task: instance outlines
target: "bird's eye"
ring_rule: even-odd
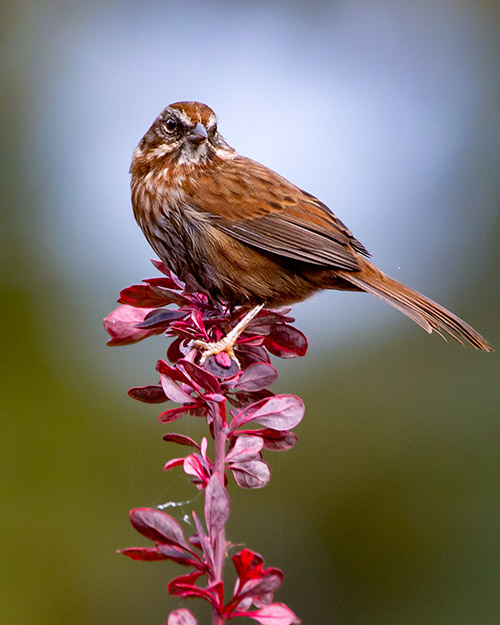
[[[165,126],[167,130],[167,131],[171,132],[175,130],[177,126],[177,122],[175,119],[171,118],[170,118],[165,121]]]

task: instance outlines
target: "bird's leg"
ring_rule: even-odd
[[[234,347],[239,337],[249,324],[262,309],[265,304],[260,304],[249,311],[228,334],[216,342],[208,342],[196,340],[192,343],[195,347],[202,350],[200,364],[203,364],[207,358],[225,351],[239,366],[238,361],[234,353]]]

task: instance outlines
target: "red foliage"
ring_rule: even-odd
[[[173,339],[167,351],[168,362],[159,359],[156,367],[159,377],[157,383],[129,389],[129,396],[142,402],[156,404],[170,401],[180,405],[165,410],[159,416],[160,423],[169,423],[189,414],[206,420],[210,437],[215,440],[213,458],[209,457],[207,436],[198,442],[183,434],[167,433],[163,439],[189,449],[192,453],[169,460],[164,467],[166,471],[180,465],[196,487],[204,492],[204,525],[192,511],[196,531],[187,539],[179,522],[161,510],[145,508],[133,509],[129,515],[133,528],[156,544],[152,547],[137,547],[121,550],[123,554],[134,560],[154,561],[169,560],[190,568],[190,573],[174,578],[167,587],[173,596],[202,598],[211,604],[218,624],[239,616],[250,617],[262,625],[291,625],[301,622],[285,604],[273,603],[273,594],[282,583],[283,573],[277,568],[264,568],[262,556],[245,548],[231,556],[237,577],[231,598],[225,603],[222,576],[223,558],[232,545],[225,540],[225,525],[230,513],[230,500],[227,488],[227,474],[231,473],[240,488],[261,488],[267,485],[271,475],[269,466],[263,459],[263,450],[285,451],[293,447],[298,439],[291,431],[302,419],[305,405],[294,395],[276,395],[268,388],[279,376],[270,362],[270,354],[284,358],[303,356],[307,349],[307,338],[290,324],[289,309],[280,311],[262,310],[248,325],[234,346],[240,367],[224,353],[210,357],[201,367],[198,350],[192,345],[194,340],[217,341],[236,325],[247,311],[212,301],[203,293],[190,291],[159,261],[152,262],[164,275],[124,289],[120,294],[119,305],[103,322],[111,338],[109,345],[127,345],[159,333]],[[169,613],[167,625],[197,625],[197,621],[189,610],[182,608]]]

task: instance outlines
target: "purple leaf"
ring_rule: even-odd
[[[152,278],[144,279],[142,282],[155,287],[161,287],[165,289],[170,289],[179,290],[177,285],[171,278],[169,272],[168,276],[159,276]]]
[[[151,286],[153,292],[155,293],[164,300],[164,305],[175,304],[180,307],[189,306],[190,302],[188,298],[171,290],[165,285],[167,284],[161,282],[166,278],[154,278],[143,281]]]
[[[172,433],[168,433],[163,436],[163,440],[181,445],[194,447],[199,449],[199,445],[194,440],[189,437],[182,434]]]
[[[166,280],[165,278],[147,279],[148,284],[138,284],[128,287],[120,292],[120,298],[117,302],[142,308],[156,308],[165,306],[172,303],[179,305],[183,305],[188,301],[179,294],[157,286],[152,286],[155,280]]]
[[[278,374],[275,368],[271,365],[266,363],[261,362],[252,364],[245,370],[239,379],[237,385],[238,390],[242,391],[253,392],[259,391],[265,389],[273,383],[277,379]]]
[[[201,458],[198,454],[193,454],[186,457],[183,462],[183,469],[187,475],[191,475],[200,480],[205,485],[208,481],[207,468]]]
[[[212,605],[216,605],[216,602],[210,591],[197,587],[194,582],[203,574],[199,571],[196,572],[174,578],[168,585],[168,590],[170,594],[174,596],[191,597],[198,597],[209,601]]]
[[[130,511],[130,521],[134,528],[145,537],[156,542],[177,545],[190,550],[184,536],[183,531],[179,523],[171,516],[161,511],[148,508],[139,508]]]
[[[182,318],[186,316],[187,312],[184,310],[154,309],[148,313],[142,322],[137,324],[137,327],[143,329],[166,328],[171,322]]]
[[[219,353],[217,358],[214,356],[210,356],[206,361],[204,366],[207,371],[218,378],[223,379],[229,379],[235,376],[239,370],[238,365],[228,355],[224,353],[227,358],[221,359]]]
[[[181,565],[188,566],[193,566],[200,569],[202,565],[196,555],[190,556],[182,548],[172,545],[160,544],[155,547],[145,548],[138,548],[138,547],[119,550],[119,552],[133,560],[140,561],[160,561],[169,560],[174,561]]]
[[[256,597],[249,597],[245,599],[250,601],[249,608],[253,604],[256,608],[260,608],[267,605],[271,604],[273,601],[273,593],[263,593]]]
[[[167,559],[174,561],[181,565],[189,566],[193,566],[203,571],[204,566],[198,555],[191,551],[187,555],[184,549],[174,545],[158,544],[156,547],[157,551]]]
[[[214,555],[213,551],[212,544],[204,529],[200,520],[193,510],[192,514],[195,524],[197,531],[197,537],[199,544],[199,548],[201,548],[203,552],[204,558],[208,561],[213,569],[213,559]]]
[[[133,560],[140,561],[157,561],[170,559],[168,557],[160,553],[156,547],[142,548],[134,547],[136,548],[129,548],[118,551]]]
[[[259,454],[263,447],[264,443],[263,439],[252,435],[242,435],[237,438],[233,448],[227,453],[225,460],[227,462],[246,462],[254,458]]]
[[[285,604],[279,603],[273,603],[257,610],[245,612],[235,612],[232,616],[246,616],[255,620],[262,625],[300,625],[301,621],[296,616]]]
[[[234,433],[238,435],[244,435],[249,434],[253,436],[257,436],[262,438],[264,443],[264,448],[273,451],[286,451],[294,447],[297,441],[297,436],[293,433],[287,430],[281,431],[274,430],[267,428],[263,429],[253,430],[241,430]]]
[[[159,422],[163,423],[167,423],[172,422],[178,419],[184,415],[189,412],[190,405],[187,405],[167,410],[161,413],[158,417]],[[196,404],[191,404],[192,407]]]
[[[219,581],[216,585],[209,586],[205,589],[197,586],[194,583],[200,575],[200,572],[196,572],[173,579],[168,585],[168,590],[171,595],[185,597],[196,597],[201,598],[209,602],[215,607],[220,610],[223,606],[223,583]]]
[[[204,509],[207,528],[212,541],[223,528],[230,514],[230,501],[228,493],[224,487],[218,474],[214,473],[210,479],[205,491],[205,505]]]
[[[256,362],[270,362],[270,358],[267,350],[263,347],[240,342],[235,345],[235,352],[243,369]]]
[[[284,325],[285,322],[293,321],[294,319],[276,311],[271,311],[267,309],[263,309],[259,314],[250,324],[247,328],[249,332],[259,335],[266,335],[279,325]]]
[[[172,401],[183,404],[193,402],[193,398],[180,387],[168,374],[161,373],[161,385],[164,391],[166,396]]]
[[[166,471],[171,469],[177,466],[183,465],[185,458],[174,458],[170,460],[163,466],[163,471]]]
[[[274,593],[280,586],[283,580],[283,573],[280,569],[274,568],[268,568],[264,570],[261,578],[252,578],[246,581],[242,588],[238,590],[238,597],[244,598],[249,596],[254,597],[258,597]]]
[[[132,398],[145,403],[161,403],[169,401],[160,385],[146,385],[148,386],[136,387],[130,388],[127,394]]]
[[[212,393],[220,393],[220,385],[216,377],[201,367],[187,360],[183,359],[177,362],[177,364],[182,366],[190,377],[201,387]]]
[[[229,399],[232,404],[239,408],[244,408],[262,399],[274,396],[276,395],[273,392],[267,389],[261,390],[250,393],[244,392],[236,392],[234,396]]]
[[[177,278],[163,262],[157,259],[149,259],[156,269],[157,269],[167,277],[171,282],[168,288],[181,289],[183,287],[179,285],[179,281]]]
[[[247,462],[237,463],[231,463],[230,468],[233,473],[234,478],[238,485],[243,488],[256,489],[265,487],[270,482],[270,470],[268,465],[262,460],[251,460]]]
[[[269,333],[265,338],[265,346],[272,354],[282,358],[292,358],[305,355],[307,351],[308,345],[307,339],[303,333],[292,326],[281,324],[273,327]]]
[[[292,395],[277,395],[272,397],[261,400],[247,407],[236,416],[231,423],[230,430],[233,431],[249,422],[254,421],[269,428],[276,430],[288,430],[294,428],[302,419],[304,412],[304,405],[302,401],[299,397]]]
[[[181,347],[183,340],[182,338],[178,338],[171,342],[167,349],[167,358],[172,362],[176,362],[184,356],[183,352],[181,351]]]
[[[170,613],[167,621],[167,625],[198,625],[198,622],[192,613],[188,609],[184,608],[180,608],[175,610]]]

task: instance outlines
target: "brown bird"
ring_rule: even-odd
[[[301,301],[322,289],[332,289],[369,292],[401,311],[428,332],[446,333],[462,344],[464,340],[480,351],[492,351],[491,345],[467,323],[438,304],[389,277],[367,260],[369,253],[344,224],[316,197],[302,190],[270,169],[237,153],[218,132],[216,115],[207,105],[196,102],[177,102],[165,108],[153,123],[136,148],[130,170],[134,215],[151,246],[165,264],[184,281],[188,280],[218,301],[253,307],[249,314],[218,344],[197,343],[204,351],[203,358],[226,349],[232,355],[232,348],[239,334],[264,305],[273,308]]]

